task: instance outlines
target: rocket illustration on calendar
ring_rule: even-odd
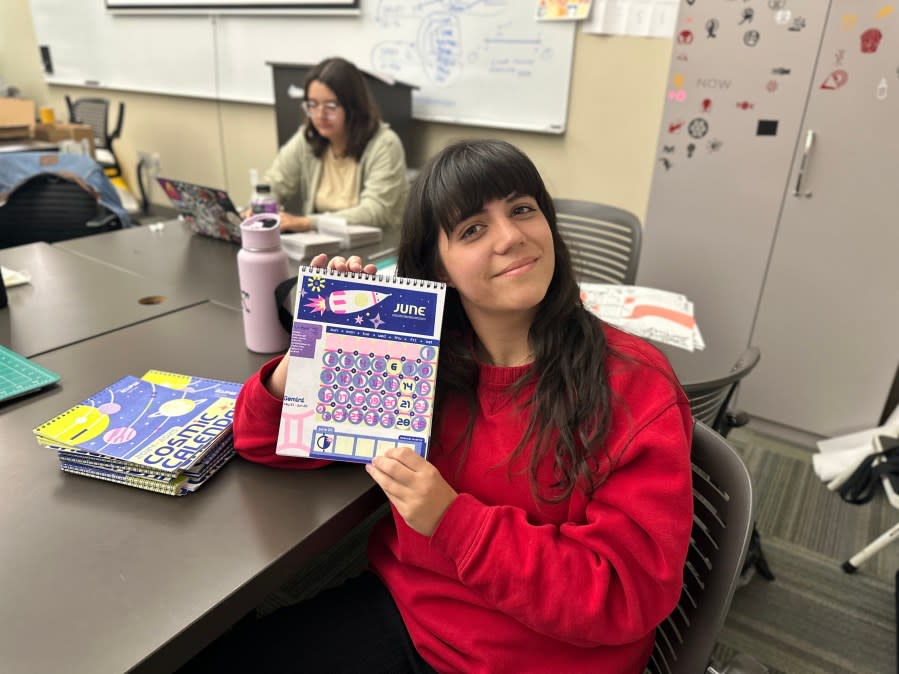
[[[335,314],[345,314],[356,313],[373,307],[388,298],[390,294],[364,290],[340,290],[332,292],[327,298],[327,302],[322,296],[311,299],[306,307],[323,314],[326,307]]]

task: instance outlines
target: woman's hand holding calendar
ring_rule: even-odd
[[[340,256],[336,256],[328,260],[326,254],[321,254],[314,257],[310,262],[310,266],[323,268],[326,267],[337,271],[373,274],[377,274],[377,267],[373,264],[363,265],[360,256],[351,256],[347,258]]]

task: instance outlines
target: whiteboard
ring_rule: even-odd
[[[95,0],[89,2],[68,0],[30,0],[38,45],[50,45],[54,74],[45,78],[50,83],[87,86],[188,96],[216,98],[216,72],[213,25],[210,16],[181,16],[177,17],[149,16],[138,17],[117,15],[106,11],[102,2]]]
[[[339,54],[371,72],[379,72],[419,87],[413,94],[413,115],[416,119],[562,134],[566,125],[575,33],[574,22],[536,22],[536,2],[519,0],[362,0],[360,14],[353,17],[212,15],[204,16],[134,16],[108,13],[101,3],[66,0],[30,0],[39,45],[50,45],[55,74],[46,78],[52,83],[81,84],[95,82],[104,87],[274,104],[272,73],[266,62],[309,64]]]

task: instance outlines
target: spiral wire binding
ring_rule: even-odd
[[[327,268],[323,268],[300,265],[299,274],[307,274],[377,282],[392,285],[410,286],[438,290],[447,288],[444,282],[388,275],[374,274],[366,274],[362,272],[341,271]]]

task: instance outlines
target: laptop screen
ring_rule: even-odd
[[[193,231],[206,236],[240,243],[240,224],[242,220],[231,200],[225,191],[172,179],[159,177],[158,182],[174,206],[189,222]]]

